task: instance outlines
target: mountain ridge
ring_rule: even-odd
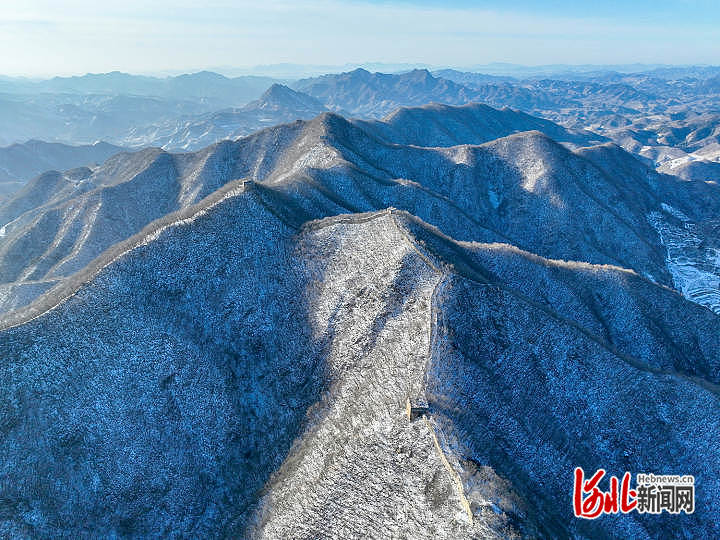
[[[235,139],[266,127],[299,119],[309,119],[327,110],[322,103],[308,95],[297,92],[286,86],[275,83],[257,99],[239,108],[224,109],[210,113],[173,120],[157,125],[145,126],[131,130],[123,139],[129,144],[135,146],[160,146],[170,151],[193,151],[226,139]]]
[[[615,291],[624,301],[604,304],[611,310],[598,318],[622,337],[625,324],[663,298],[673,307],[659,312],[703,323],[677,325],[675,317],[635,324],[636,334],[617,345],[624,350],[646,351],[644,361],[633,367],[550,313],[559,309],[583,320],[570,295],[543,299],[532,308],[495,284],[470,280],[453,271],[474,257],[461,249],[443,260],[442,249],[455,249],[412,215],[394,210],[327,218],[301,228],[287,227],[276,215],[298,210],[269,186],[238,181],[210,208],[154,232],[105,266],[63,303],[28,322],[0,332],[0,351],[12,358],[54,359],[33,405],[42,423],[54,388],[72,411],[100,398],[104,407],[87,409],[83,431],[64,414],[47,433],[43,449],[70,445],[80,457],[87,451],[89,434],[115,430],[113,440],[93,450],[102,460],[82,459],[80,480],[68,484],[69,453],[51,467],[65,505],[54,511],[41,499],[33,498],[41,516],[64,515],[62,530],[44,520],[9,531],[68,534],[87,524],[110,535],[131,529],[148,535],[172,525],[176,530],[202,530],[206,534],[245,534],[262,537],[285,536],[288,531],[401,533],[425,537],[585,534],[612,531],[618,535],[696,526],[711,534],[714,526],[699,507],[697,515],[648,519],[638,515],[601,523],[572,521],[561,484],[567,461],[615,469],[626,465],[622,446],[610,452],[568,442],[582,440],[596,442],[626,432],[625,426],[590,429],[613,400],[643,411],[646,420],[669,414],[656,399],[665,392],[675,394],[674,423],[692,406],[700,418],[685,416],[684,438],[669,438],[673,456],[688,456],[690,446],[710,452],[717,439],[711,414],[719,399],[708,387],[675,374],[639,368],[647,362],[666,362],[673,354],[647,355],[648,335],[663,336],[666,348],[690,343],[691,368],[712,379],[717,379],[717,338],[718,317],[674,293],[641,279],[651,296],[605,269],[594,278],[578,275],[578,283],[592,293]],[[529,258],[522,264],[490,252],[482,258],[502,269],[503,281],[520,274],[540,292],[546,287]],[[121,381],[135,379],[123,399],[143,403],[147,421],[104,396],[110,374]],[[714,498],[719,488],[712,472],[689,459],[673,458],[673,465],[706,481],[706,497]],[[428,421],[408,422],[404,412],[406,395],[427,398],[431,415]],[[93,500],[77,498],[93,475],[97,476],[96,501],[123,495],[110,513],[95,508]],[[178,410],[206,418],[210,405],[219,417],[200,433],[178,423]],[[631,466],[636,468],[669,461],[653,447],[635,446]],[[145,473],[128,480],[121,466],[126,460],[122,444],[138,449]],[[547,363],[542,407],[532,387],[519,386]],[[4,411],[16,429],[43,430],[11,406]],[[207,452],[207,467],[189,466],[181,477],[171,473],[197,451]],[[523,449],[543,433],[543,452],[558,458],[538,461]],[[5,498],[30,497],[22,480],[5,486]],[[510,421],[525,417],[525,430],[493,422],[496,407]],[[188,383],[188,354],[209,385]],[[70,391],[85,373],[100,394]],[[26,334],[54,335],[65,332],[61,340],[42,339],[31,354]],[[90,324],[104,348],[77,341]],[[175,445],[163,464],[142,448],[164,448]],[[531,335],[545,336],[543,357],[533,357]],[[548,416],[548,403],[575,418],[577,423]],[[253,345],[243,341],[248,327],[268,338]],[[13,376],[12,396],[41,373],[29,379]],[[376,524],[375,517],[392,510],[404,518]],[[515,379],[514,406],[508,408],[507,377]],[[308,502],[301,507],[288,504],[287,489]],[[36,451],[32,467],[42,467],[51,454]],[[164,420],[168,434],[149,427],[157,414]],[[352,419],[366,435],[356,440],[347,427]],[[148,495],[141,486],[155,477],[160,488]],[[212,493],[213,512],[206,513],[199,501]],[[559,384],[566,376],[581,387],[576,393]],[[589,406],[566,411],[571,399],[583,399]],[[590,314],[594,306],[585,294],[575,296]],[[650,395],[635,393],[627,371]],[[460,479],[460,494],[440,455]],[[286,346],[270,338],[280,327],[284,333]],[[635,436],[639,441],[659,424],[647,421],[645,431]],[[410,484],[402,490],[389,488],[401,477]],[[117,340],[129,333],[136,337],[131,347]],[[508,341],[511,327],[528,337]],[[506,458],[499,454],[491,440],[501,440]],[[165,349],[152,337],[167,332]],[[464,327],[458,319],[470,317],[473,325]],[[247,311],[254,304],[264,305],[262,312]],[[213,278],[198,279],[200,267]],[[77,357],[74,371],[62,368]],[[308,341],[306,323],[317,341]],[[503,381],[491,391],[488,380]],[[310,411],[304,420],[293,410]],[[252,491],[265,484],[261,498]],[[630,298],[640,304],[625,310]],[[340,468],[318,466],[326,460]],[[175,396],[168,410],[165,395]],[[484,405],[470,396],[483,395]],[[459,496],[466,499],[469,519]],[[167,508],[162,517],[153,508]]]
[[[0,442],[7,451],[0,464],[8,482],[0,483],[0,537],[76,537],[90,530],[101,536],[310,537],[508,538],[529,537],[653,537],[692,530],[710,538],[720,533],[713,512],[720,493],[720,271],[712,264],[720,204],[717,185],[660,174],[612,142],[572,149],[594,137],[508,110],[434,105],[398,111],[386,122],[347,119],[331,111],[188,153],[170,153],[158,147],[114,155],[98,168],[44,173],[0,211],[0,381]],[[588,471],[680,471],[697,479],[697,502],[694,514],[623,514],[596,521],[575,519],[567,490],[577,465]],[[278,86],[269,95],[295,96]]]
[[[376,130],[363,130],[368,125],[328,113],[308,122],[297,122],[265,130],[236,142],[224,142],[193,154],[172,155],[156,149],[114,158],[76,185],[84,186],[77,196],[72,192],[22,216],[9,203],[0,208],[0,217],[5,223],[5,245],[0,247],[5,256],[5,282],[41,278],[59,260],[68,268],[81,268],[113,243],[128,237],[165,213],[195,203],[231,179],[244,178],[279,186],[313,217],[395,206],[411,210],[459,240],[504,241],[552,258],[611,263],[645,272],[664,283],[670,283],[663,259],[664,248],[660,246],[644,215],[660,207],[660,200],[671,191],[656,185],[675,185],[673,181],[654,176],[624,153],[617,157],[624,166],[629,163],[639,170],[635,185],[615,179],[620,165],[604,173],[591,159],[589,163],[538,132],[528,132],[477,145],[436,148],[404,146],[376,137]],[[582,198],[597,212],[598,222],[585,221],[588,230],[609,219],[616,223],[612,228],[604,224],[603,235],[615,229],[627,231],[612,252],[601,242],[579,233],[561,208],[563,197]],[[66,225],[67,239],[52,248],[48,239],[44,248],[35,241],[35,251],[22,247],[29,234],[37,234],[70,207],[81,205],[98,222],[83,222],[85,214],[77,214],[73,226]],[[144,186],[153,204],[143,215],[134,210],[134,222],[121,217],[128,206],[117,197],[152,177],[156,187]],[[508,203],[538,220],[538,229],[519,229],[510,218]],[[700,220],[703,215],[688,193],[684,199],[674,196],[673,205]],[[94,233],[106,219],[115,224],[113,237]],[[636,248],[647,254],[641,258],[627,251],[628,235],[637,237]],[[576,243],[561,249],[555,238],[561,229]],[[450,221],[437,205],[450,209],[456,216]],[[148,202],[133,196],[131,209]],[[487,194],[476,184],[479,177],[487,185]],[[118,176],[117,164],[132,168]],[[634,201],[631,206],[614,202],[619,198]],[[21,261],[35,259],[34,271]],[[354,201],[343,194],[352,189]],[[78,262],[66,259],[70,253]],[[121,218],[128,224],[119,228]],[[551,230],[549,218],[556,220]],[[455,178],[448,184],[443,177]],[[99,214],[91,208],[98,204]]]

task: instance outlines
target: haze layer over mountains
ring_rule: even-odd
[[[358,71],[257,88],[251,104],[227,100],[254,81],[204,76],[216,100],[204,110],[207,91],[185,81],[115,77],[131,92],[183,110],[125,124],[108,140],[130,146],[162,146],[123,151],[103,144],[73,149],[72,162],[56,160],[0,205],[0,472],[0,536],[15,538],[93,537],[416,538],[639,538],[720,536],[716,512],[720,499],[720,186],[710,176],[716,165],[712,73],[599,74],[582,80],[520,80],[421,70],[390,75]],[[619,514],[588,521],[572,517],[572,470],[578,465],[589,471],[690,474],[696,477],[696,506],[693,514]],[[22,95],[53,101],[63,92],[107,92],[102,76],[27,84]],[[682,162],[664,160],[670,148]],[[83,121],[69,131],[89,129]]]

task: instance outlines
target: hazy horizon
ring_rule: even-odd
[[[498,1],[472,2],[461,1],[437,2],[316,0],[300,3],[273,1],[260,4],[244,1],[212,0],[201,6],[187,0],[172,2],[162,0],[149,5],[136,0],[99,6],[88,0],[71,0],[60,6],[48,0],[31,0],[21,5],[0,6],[0,45],[9,53],[0,58],[0,73],[7,76],[42,77],[118,71],[141,74],[163,74],[204,70],[239,69],[280,64],[340,66],[372,64],[371,58],[382,58],[384,63],[441,66],[469,66],[503,62],[534,67],[554,64],[577,65],[628,65],[633,64],[700,65],[717,63],[720,53],[715,23],[720,19],[720,6],[708,0],[673,2],[638,1],[629,6],[614,0],[592,5],[577,6],[567,0],[544,2],[542,8],[529,1],[515,2],[510,9]]]
[[[0,78],[12,80],[43,81],[57,77],[64,78],[105,75],[116,73],[133,76],[155,78],[166,78],[208,72],[214,73],[230,78],[242,76],[250,76],[292,80],[293,78],[312,77],[324,74],[333,74],[360,69],[382,73],[400,73],[418,69],[426,69],[430,71],[451,70],[474,72],[502,76],[530,77],[536,74],[560,75],[564,73],[585,73],[611,71],[622,73],[640,73],[658,69],[687,68],[720,68],[720,62],[714,64],[704,63],[649,64],[645,63],[615,64],[520,64],[505,62],[491,62],[484,64],[462,66],[458,65],[442,64],[435,65],[419,63],[389,63],[368,61],[364,62],[332,65],[328,64],[275,63],[271,64],[224,66],[205,66],[183,69],[163,69],[148,71],[137,71],[113,70],[66,73],[57,72],[37,75],[0,73]]]

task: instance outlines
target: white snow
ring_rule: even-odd
[[[677,209],[665,203],[661,204],[662,209],[684,222],[689,222],[691,221],[684,213]]]
[[[676,289],[688,299],[694,302],[707,307],[716,313],[720,314],[720,251],[716,248],[703,248],[702,239],[697,231],[695,224],[682,212],[668,205],[663,203],[662,207],[664,211],[682,221],[682,226],[671,224],[661,212],[653,212],[648,216],[648,220],[658,233],[663,244],[667,251],[666,265],[673,279]]]

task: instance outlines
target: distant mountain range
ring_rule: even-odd
[[[648,159],[657,165],[717,143],[717,102],[720,96],[717,71],[712,67],[687,71],[688,78],[670,78],[685,72],[677,70],[642,73],[605,73],[601,76],[560,79],[528,79],[524,80],[451,70],[436,71],[434,75],[425,69],[396,74],[373,73],[360,69],[347,73],[329,75],[298,81],[293,87],[317,98],[332,110],[342,110],[359,117],[381,118],[399,107],[421,105],[432,102],[455,105],[475,102],[503,108],[508,107],[552,120],[559,124],[579,130],[588,129],[613,140],[628,150]]]
[[[11,94],[42,94],[119,95],[152,97],[178,101],[206,101],[211,108],[244,104],[258,97],[275,79],[264,77],[246,76],[231,78],[212,72],[202,71],[194,73],[163,78],[135,75],[117,72],[68,77],[56,77],[48,80],[32,81],[24,79],[12,79],[0,80],[0,92]]]
[[[103,140],[116,144],[120,143],[119,139],[129,130],[138,125],[142,125],[152,120],[158,121],[190,114],[197,114],[205,111],[207,107],[200,102],[167,100],[163,98],[140,96],[118,95],[44,94],[27,96],[6,94],[0,96],[0,145],[8,145],[34,139],[67,144],[91,144],[96,141]]]
[[[325,64],[321,65],[286,63],[241,67],[225,66],[213,68],[213,70],[227,75],[242,76],[262,76],[289,79],[306,78],[331,73],[344,72],[359,68],[386,73],[400,73],[418,69],[427,69],[439,74],[445,71],[456,71],[486,74],[490,76],[515,79],[542,78],[569,79],[612,77],[625,74],[648,74],[654,77],[670,79],[691,78],[706,78],[720,74],[720,66],[683,66],[656,64],[621,64],[615,65],[589,64],[581,65],[557,64],[530,66],[501,62],[463,66],[449,66],[411,63],[365,62],[359,63],[336,65]]]
[[[385,121],[348,121],[337,115],[322,115],[308,122],[301,121],[268,129],[238,141],[221,143],[192,154],[172,155],[158,149],[116,155],[97,168],[73,171],[69,176],[59,172],[48,172],[36,178],[0,208],[0,223],[3,227],[4,242],[0,246],[0,284],[44,280],[48,285],[79,270],[110,246],[136,233],[153,220],[196,203],[232,179],[249,177],[258,180],[286,175],[300,167],[304,174],[314,176],[331,166],[323,164],[323,155],[333,163],[332,156],[347,149],[346,166],[354,162],[358,172],[348,171],[347,175],[389,176],[388,181],[422,175],[418,180],[426,189],[422,191],[409,190],[421,199],[438,198],[435,204],[448,205],[457,197],[447,193],[438,174],[454,174],[468,181],[477,167],[454,169],[452,159],[441,152],[418,148],[479,144],[523,131],[543,129],[546,135],[528,135],[513,143],[521,148],[547,145],[548,135],[577,146],[595,143],[592,137],[571,132],[552,123],[508,110],[499,111],[479,104],[460,107],[432,106],[399,110]],[[470,227],[480,236],[488,212],[505,212],[500,177],[497,189],[491,190],[492,208],[469,199],[461,204],[467,224],[453,224],[452,235],[465,240],[463,228]],[[286,110],[276,106],[278,95],[287,98],[296,109],[299,103],[313,107],[317,103],[282,87],[274,87],[248,110],[268,113]],[[518,164],[498,165],[516,158],[504,155],[496,164],[488,157],[497,151],[490,149],[469,151],[468,166],[476,158],[487,163],[484,175],[498,166],[498,174],[512,175]],[[316,169],[292,157],[299,151],[314,159],[313,144],[318,148],[320,164]],[[336,202],[342,200],[341,192],[330,195],[337,188],[325,187],[320,191]],[[405,207],[391,189],[385,205]],[[439,169],[417,169],[412,160],[435,163]],[[388,151],[399,156],[377,168]],[[395,169],[405,162],[413,173]],[[12,294],[6,297],[12,306],[18,305]],[[398,145],[406,146],[406,152],[391,150]],[[369,210],[375,207],[365,201],[360,207]],[[485,240],[501,240],[505,237],[490,235]],[[437,191],[428,191],[427,186],[438,183]],[[570,257],[565,253],[553,253],[558,257]],[[420,212],[420,216],[433,223],[432,219]],[[522,246],[521,234],[514,241]],[[570,154],[558,147],[554,152]],[[353,202],[345,209],[357,209]],[[431,208],[429,202],[420,206]]]
[[[0,181],[27,180],[43,172],[51,170],[65,170],[85,165],[101,164],[109,157],[124,150],[123,148],[103,142],[87,145],[73,146],[36,140],[31,140],[21,144],[15,144],[8,147],[0,148]]]
[[[613,140],[628,150],[647,159],[655,165],[660,166],[674,160],[679,163],[701,159],[715,161],[717,153],[712,150],[719,141],[717,125],[720,112],[717,104],[720,97],[720,81],[717,67],[680,69],[660,69],[642,73],[610,73],[554,79],[530,79],[522,81],[494,81],[484,75],[446,70],[441,73],[444,77],[465,85],[476,92],[475,100],[495,106],[508,106],[549,119],[568,127],[591,130]]]
[[[380,136],[421,146],[446,146],[454,144],[477,144],[516,132],[537,129],[559,141],[582,146],[604,142],[609,139],[589,132],[567,130],[556,124],[508,109],[500,111],[478,104],[470,104],[461,109],[435,104],[414,108],[404,107],[397,109],[381,121],[360,121],[365,128],[374,131]],[[268,126],[300,119],[310,119],[327,110],[321,101],[301,92],[295,91],[283,85],[275,84],[257,100],[241,108],[223,110],[215,113],[173,121],[141,130],[134,130],[123,141],[130,146],[160,146],[168,150],[195,150],[224,139],[235,139]]]
[[[275,80],[261,77],[242,77],[230,79],[214,73],[203,72],[163,79],[131,75],[114,72],[80,77],[56,78],[45,81],[10,80],[0,81],[0,144],[7,145],[32,139],[36,139],[73,144],[88,144],[100,139],[122,145],[122,139],[129,130],[177,119],[183,116],[214,112],[222,108],[242,106],[260,96]]]
[[[224,109],[216,112],[190,117],[184,117],[177,120],[170,120],[160,125],[145,126],[132,129],[122,141],[131,146],[160,146],[168,150],[195,150],[222,140],[240,137],[266,127],[299,119],[309,119],[327,110],[321,102],[311,97],[279,84],[273,84],[260,98],[240,108]]]
[[[562,538],[717,537],[716,503],[720,502],[720,268],[718,264],[719,184],[663,175],[611,142],[575,149],[598,138],[517,112],[478,105],[427,105],[394,112],[383,121],[350,119],[331,112],[266,129],[194,152],[172,154],[157,148],[113,155],[99,167],[41,174],[0,208],[0,339],[1,537],[185,537]],[[575,519],[569,491],[575,466],[592,470],[693,474],[698,491],[693,514],[630,513],[597,520]],[[409,100],[463,95],[458,86],[420,72],[388,79],[361,72],[302,84],[329,107],[361,108],[375,114],[401,99],[403,84]],[[245,112],[276,114],[318,107],[318,102],[278,86]]]
[[[607,126],[601,123],[594,129],[611,137],[628,150],[648,158],[659,165],[671,165],[672,161],[677,163],[700,159],[716,159],[720,156],[717,149],[720,145],[720,113],[707,113],[680,112],[667,115],[656,115],[634,119],[628,119],[617,125]]]
[[[423,105],[430,102],[436,102],[454,105],[465,104],[473,101],[474,93],[466,87],[448,80],[434,77],[429,71],[420,69],[400,74],[371,73],[363,69],[357,69],[351,72],[334,75],[327,75],[311,79],[300,80],[293,85],[295,89],[308,94],[318,99],[331,109],[337,111],[346,111],[354,116],[377,118],[384,116],[401,106]]]
[[[45,171],[54,170],[65,170],[87,165],[92,165],[101,163],[114,154],[121,152],[123,148],[102,142],[91,145],[74,146],[57,143],[51,143],[35,140],[31,140],[22,144],[16,144],[0,149],[0,201],[7,198],[22,187],[26,181]]]
[[[523,77],[473,71],[412,69],[395,73],[375,73],[362,69],[288,82],[296,94],[271,86],[280,82],[267,77],[246,76],[229,78],[209,71],[164,78],[129,75],[117,72],[35,81],[5,78],[0,81],[0,146],[35,139],[73,144],[89,144],[101,139],[120,146],[161,146],[168,150],[195,150],[224,138],[236,138],[268,126],[295,119],[308,119],[326,109],[363,119],[381,119],[398,108],[421,106],[431,103],[454,105],[480,103],[499,108],[510,108],[541,117],[577,131],[591,130],[659,166],[677,158],[693,159],[703,148],[716,142],[713,130],[720,91],[720,73],[716,67],[671,68],[660,66],[627,66],[615,70],[578,66],[560,73],[532,76],[527,71]],[[276,89],[263,97],[270,87]]]
[[[515,133],[527,131],[539,131],[558,142],[566,143],[571,146],[589,146],[609,141],[608,139],[591,132],[570,130],[549,121],[507,108],[499,110],[486,105],[473,103],[461,106],[451,106],[434,103],[418,107],[403,107],[396,110],[380,121],[356,121],[355,123],[387,140],[407,145],[424,146],[451,146],[465,144],[480,144]]]
[[[135,234],[152,221],[195,204],[232,179],[247,178],[265,183],[286,185],[286,177],[303,176],[302,189],[316,189],[328,208],[315,217],[346,211],[368,211],[389,206],[406,209],[456,239],[507,242],[546,257],[616,265],[634,269],[651,280],[687,290],[687,295],[714,309],[720,302],[712,286],[714,242],[711,231],[703,241],[707,248],[683,265],[698,269],[695,276],[665,265],[666,246],[658,229],[663,218],[649,218],[661,200],[698,225],[713,216],[716,184],[709,182],[678,183],[677,179],[655,173],[617,147],[598,158],[584,149],[574,154],[554,143],[552,137],[572,148],[604,143],[592,134],[573,132],[544,120],[510,110],[499,111],[483,105],[451,106],[435,105],[398,110],[383,121],[347,120],[332,114],[263,130],[247,138],[218,144],[187,155],[171,155],[157,148],[131,154],[118,154],[95,169],[81,168],[66,173],[48,172],[36,178],[0,207],[3,241],[0,247],[0,279],[8,288],[4,309],[19,307],[44,290],[34,285],[31,294],[23,283],[41,281],[49,287],[78,271],[111,246]],[[590,198],[583,206],[584,226],[577,215],[549,212],[567,205],[569,185],[575,185]],[[278,85],[266,93],[266,98],[281,96],[312,107],[318,104]],[[468,187],[477,177],[488,178],[487,192],[479,200]],[[247,111],[285,111],[265,98],[252,105]],[[390,187],[370,197],[366,181],[381,179]],[[524,196],[539,188],[552,203],[540,208],[534,195],[525,201]],[[355,185],[368,199],[353,201],[342,194]],[[556,179],[568,174],[573,178],[556,185],[546,184],[545,177]],[[297,203],[302,206],[318,196],[307,192]],[[517,184],[524,188],[508,198],[504,191]],[[606,223],[607,229],[596,241],[598,223]],[[559,237],[565,238],[565,244],[553,243]],[[288,197],[301,193],[296,186]],[[627,208],[620,201],[634,201]],[[589,209],[598,204],[595,214]]]

